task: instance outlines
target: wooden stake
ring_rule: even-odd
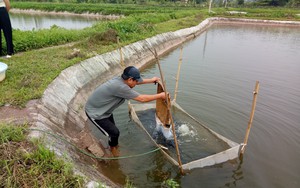
[[[179,61],[177,74],[176,79],[175,91],[174,98],[173,100],[176,101],[178,90],[178,85],[180,70],[182,62],[182,49],[183,49],[181,46],[180,52],[180,56]]]
[[[255,89],[253,93],[253,95],[252,110],[250,116],[250,120],[249,120],[247,129],[246,134],[244,140],[243,147],[241,148],[240,155],[241,157],[244,154],[246,145],[247,145],[248,140],[250,132],[250,131],[252,124],[255,110],[256,104],[257,96],[259,89],[259,83],[257,80],[256,83]]]
[[[126,67],[125,66],[123,59],[123,56],[121,48],[119,41],[119,37],[117,37],[117,41],[120,53],[120,62],[122,67]]]
[[[180,156],[178,144],[175,129],[175,125],[172,117],[171,110],[171,103],[169,99],[170,97],[167,92],[166,86],[162,71],[158,57],[156,50],[154,48],[154,53],[149,49],[154,55],[156,59],[159,69],[163,86],[165,91],[166,100],[167,104],[167,109],[170,116],[170,117],[172,128],[176,150],[178,161],[178,162],[180,169],[181,174],[185,174],[184,173],[182,166],[181,158]]]

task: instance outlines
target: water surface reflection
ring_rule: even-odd
[[[92,26],[95,22],[102,21],[98,18],[94,17],[88,17],[69,15],[63,15],[41,14],[34,14],[14,13],[10,13],[11,22],[14,29],[27,30],[33,30],[48,29],[52,27],[54,25],[68,29],[83,29],[83,28]]]

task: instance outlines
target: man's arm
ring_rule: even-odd
[[[4,0],[4,1],[6,8],[7,12],[9,12],[10,8],[10,1],[8,0]]]
[[[142,94],[135,98],[133,99],[139,102],[148,102],[158,99],[165,99],[165,92],[160,92],[162,93],[150,95]]]
[[[155,83],[161,80],[160,79],[159,77],[152,77],[154,78],[147,79],[143,79],[143,82],[140,82],[136,84],[138,85],[150,83]]]

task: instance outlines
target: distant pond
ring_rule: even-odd
[[[82,29],[87,27],[91,27],[94,23],[104,20],[99,17],[94,16],[92,17],[77,15],[72,15],[66,14],[68,15],[56,14],[35,14],[21,13],[17,13],[11,12],[10,15],[11,22],[13,29],[19,29],[25,31],[32,30],[49,29],[54,25],[65,28],[66,29]]]

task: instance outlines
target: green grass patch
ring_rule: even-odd
[[[167,179],[169,180],[165,180],[162,184],[161,187],[164,188],[175,188],[180,187],[180,183],[179,185],[174,179]]]
[[[174,13],[172,12],[177,11],[195,10],[195,7],[186,6],[184,3],[180,4],[175,4],[172,6],[163,6],[158,4],[154,5],[149,5],[127,4],[120,4],[98,3],[58,3],[36,2],[24,2],[18,1],[16,2],[11,2],[12,7],[20,9],[32,9],[45,11],[50,12],[50,11],[61,12],[68,11],[66,12],[83,13],[99,13],[104,15],[108,15],[112,14],[117,15],[123,15],[127,16],[135,14],[152,13]]]
[[[8,187],[12,188],[23,187],[62,187],[60,188],[69,187],[84,187],[84,179],[80,176],[73,174],[72,165],[56,157],[55,153],[46,148],[39,142],[30,142],[26,140],[26,127],[0,124],[0,142],[1,140],[0,149],[0,187]]]
[[[0,124],[0,144],[2,144],[7,143],[12,141],[13,142],[17,142],[21,141],[25,139],[24,130],[25,132],[25,127],[21,126],[14,126],[1,123]]]
[[[293,8],[271,7],[273,8],[267,7],[265,8],[215,8],[212,10],[216,13],[211,14],[212,16],[233,17],[241,18],[256,19],[269,20],[273,20],[300,21],[300,18],[296,15],[300,13],[299,9]],[[248,14],[229,14],[228,11],[236,11],[245,12]]]

